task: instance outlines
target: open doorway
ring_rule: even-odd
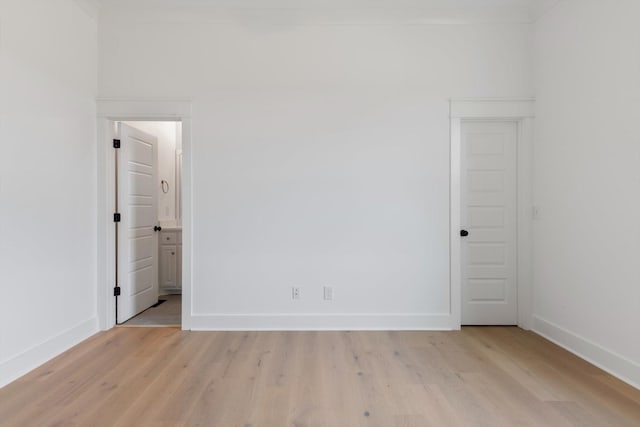
[[[114,213],[119,212],[115,205],[115,156],[112,141],[118,138],[116,126],[116,122],[142,122],[147,121],[180,123],[181,132],[177,132],[182,151],[177,153],[180,160],[176,184],[177,216],[181,230],[181,244],[182,254],[181,271],[176,271],[176,280],[180,280],[181,296],[181,329],[186,330],[192,329],[191,270],[192,234],[191,162],[192,122],[191,118],[192,102],[186,99],[98,99],[96,103],[97,123],[97,198],[98,202],[97,217],[97,303],[99,326],[100,330],[108,330],[116,325],[115,305],[116,299],[114,295],[119,284],[115,277],[116,261],[115,256],[117,243],[114,222]],[[153,181],[157,186],[160,180]]]
[[[117,210],[114,217],[116,241],[115,248],[115,275],[117,284],[114,294],[115,322],[121,326],[181,326],[182,286],[182,220],[181,216],[182,126],[180,121],[114,121],[114,173],[116,180],[114,188],[114,202]]]

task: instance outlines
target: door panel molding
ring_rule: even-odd
[[[481,98],[477,99],[450,99],[450,310],[452,322],[451,329],[460,329],[462,322],[462,293],[461,254],[462,248],[460,234],[461,227],[462,163],[462,123],[468,121],[509,121],[517,123],[518,130],[517,163],[517,276],[518,298],[518,326],[528,330],[532,325],[532,277],[531,262],[532,250],[531,227],[533,206],[532,201],[532,142],[535,99],[529,98],[498,98],[494,99]]]

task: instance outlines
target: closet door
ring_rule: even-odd
[[[462,244],[462,324],[467,325],[517,325],[517,319],[517,128],[517,124],[513,122],[466,122],[462,128],[462,187],[461,214],[462,226],[461,234]]]

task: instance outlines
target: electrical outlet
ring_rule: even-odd
[[[297,287],[292,287],[292,298],[293,300],[297,300],[300,299],[301,293],[301,288]]]
[[[324,286],[324,300],[333,300],[333,288],[330,286]]]

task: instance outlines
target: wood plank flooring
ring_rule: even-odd
[[[536,335],[517,328],[466,328],[459,332],[183,332],[174,328],[119,328],[100,333],[6,387],[0,389],[0,425],[5,426],[297,426],[606,426],[640,426],[640,392]]]

